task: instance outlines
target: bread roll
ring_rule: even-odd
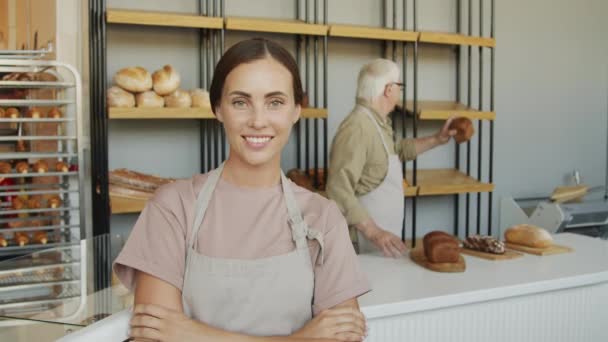
[[[4,110],[5,109],[0,107],[0,118],[5,118],[6,116],[6,111]]]
[[[40,161],[35,162],[33,166],[33,170],[36,172],[40,173],[44,173],[48,171],[49,169],[48,164],[47,162],[43,160],[38,160]]]
[[[69,171],[69,167],[68,166],[65,162],[59,161],[55,164],[55,171],[60,172],[67,172]]]
[[[141,67],[128,67],[120,70],[115,74],[113,79],[115,84],[116,84],[123,89],[134,93],[143,92],[152,89],[153,84],[151,75],[145,68]]]
[[[14,237],[15,243],[21,247],[29,243],[30,240],[28,235],[26,234],[28,233],[20,232],[15,232]]]
[[[164,107],[164,99],[153,91],[146,91],[136,95],[136,101],[137,107]]]
[[[423,241],[425,255],[430,263],[455,263],[459,261],[460,255],[459,243],[457,239],[450,235],[444,232],[434,231],[424,236]]]
[[[202,107],[209,108],[211,107],[209,94],[206,90],[198,88],[191,90],[190,93],[192,100],[192,107]]]
[[[21,210],[26,208],[26,204],[25,203],[22,199],[18,197],[14,197],[11,203],[13,211],[14,210]]]
[[[155,71],[152,76],[153,82],[153,88],[156,93],[163,96],[168,95],[172,93],[179,88],[180,82],[180,75],[173,67],[169,65],[165,65],[162,69]]]
[[[38,109],[39,108],[33,107],[27,111],[26,116],[29,118],[43,118],[44,116],[43,112]]]
[[[302,170],[296,169],[292,169],[287,172],[286,176],[293,182],[297,185],[306,189],[310,191],[314,191],[314,188],[313,184],[312,179],[307,176]]]
[[[126,91],[119,87],[114,86],[109,88],[107,92],[107,103],[108,107],[119,107],[130,108],[135,107],[135,99],[134,95]]]
[[[17,173],[28,173],[29,169],[29,165],[27,162],[21,161],[15,165],[15,169]]]
[[[18,109],[13,107],[9,107],[11,108],[6,109],[6,113],[5,114],[7,118],[18,118],[20,117],[20,113]]]
[[[8,246],[8,242],[5,237],[1,234],[0,235],[0,247],[6,247]]]
[[[33,239],[35,243],[44,244],[46,244],[48,241],[48,236],[46,231],[35,231],[33,234]]]
[[[4,174],[8,174],[11,173],[12,167],[10,163],[4,161],[0,161],[0,173]]]
[[[188,93],[178,88],[176,91],[169,95],[164,97],[166,107],[183,108],[187,108],[191,107],[192,102],[191,97]]]
[[[47,206],[50,208],[57,208],[61,206],[62,205],[62,201],[59,196],[55,195],[56,196],[53,196],[47,200]]]
[[[61,110],[56,107],[54,107],[50,109],[47,115],[49,118],[53,118],[57,119],[62,117],[63,116]]]
[[[27,151],[27,147],[25,141],[22,140],[18,140],[16,144],[16,151],[19,152],[25,152]]]
[[[551,246],[553,243],[553,239],[549,233],[545,229],[535,226],[527,224],[521,224],[509,228],[505,231],[504,235],[507,242],[534,248],[545,248]]]
[[[40,198],[36,197],[33,197],[27,200],[27,205],[28,209],[40,209],[41,207]]]
[[[454,137],[455,141],[459,144],[468,141],[473,136],[475,131],[472,122],[467,118],[455,118],[451,123],[449,127],[450,130],[456,130],[457,132]]]

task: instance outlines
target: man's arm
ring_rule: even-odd
[[[448,128],[455,117],[453,116],[446,121],[442,127],[436,134],[429,136],[417,138],[403,139],[397,143],[396,152],[402,161],[414,160],[419,155],[438,146],[446,143],[456,134],[456,130],[451,130]]]

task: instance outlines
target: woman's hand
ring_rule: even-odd
[[[136,341],[159,341],[163,342],[174,341],[194,341],[201,342],[213,340],[213,333],[214,329],[209,327],[203,323],[195,321],[189,318],[181,312],[170,310],[160,306],[151,304],[138,304],[133,309],[133,315],[130,324],[131,327],[129,336]]]
[[[362,341],[367,335],[366,321],[364,316],[358,309],[350,307],[343,307],[341,308],[335,308],[324,310],[310,321],[303,327],[292,335],[293,337],[304,338],[317,338],[334,339],[340,341]]]

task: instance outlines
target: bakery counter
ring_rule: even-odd
[[[555,243],[573,248],[573,252],[547,256],[525,255],[517,259],[492,261],[464,255],[466,266],[465,273],[438,273],[422,268],[406,257],[398,259],[385,258],[379,255],[360,255],[359,259],[370,280],[373,290],[360,298],[360,304],[369,322],[370,330],[368,341],[489,341],[567,341],[608,341],[608,329],[602,326],[608,319],[608,241],[573,234],[565,233],[554,236]]]

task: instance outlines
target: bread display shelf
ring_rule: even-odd
[[[78,138],[74,136],[0,136],[0,141],[41,141],[68,140],[75,140]]]
[[[111,107],[109,110],[109,118],[112,119],[214,119],[216,118],[210,108],[170,108],[166,107],[158,108],[145,108],[139,107],[129,108]],[[322,108],[303,108],[301,116],[303,118],[327,118],[327,110]]]
[[[0,106],[12,106],[21,107],[44,106],[60,106],[74,103],[74,100],[53,99],[43,100],[38,99],[26,100],[8,100],[4,99],[0,101]]]
[[[5,178],[11,178],[32,177],[40,177],[61,176],[73,176],[78,175],[78,172],[72,171],[68,172],[48,172],[38,173],[34,172],[22,173],[0,174],[0,179]]]
[[[416,196],[422,196],[443,195],[463,193],[490,192],[494,190],[494,185],[490,183],[482,183],[467,175],[455,169],[417,169],[417,186],[415,187],[408,184],[413,184],[412,172],[408,170],[407,177],[407,182],[404,182],[404,190],[406,193],[416,191]]]
[[[473,46],[490,47],[492,48],[496,46],[496,40],[493,38],[487,37],[469,36],[457,33],[433,32],[420,32],[419,42],[424,43],[438,44],[445,45],[462,45]]]
[[[21,122],[26,123],[55,123],[72,122],[75,120],[72,118],[29,118],[21,117],[19,118],[0,118],[0,123],[17,123]]]
[[[26,214],[41,214],[55,212],[66,212],[79,210],[79,207],[59,207],[57,208],[46,208],[34,209],[4,210],[0,210],[0,217],[5,215]]]
[[[227,30],[280,33],[289,34],[295,34],[310,35],[323,36],[327,35],[328,29],[327,25],[307,23],[299,20],[283,20],[259,18],[231,17],[227,17],[225,20],[225,26]]]
[[[74,153],[54,153],[32,152],[16,152],[12,153],[4,153],[0,154],[0,160],[22,159],[31,158],[70,158],[78,156]]]
[[[328,34],[333,37],[359,38],[366,39],[385,40],[402,41],[414,42],[419,38],[419,33],[411,31],[394,30],[387,28],[372,27],[355,25],[348,25],[336,24],[330,26]]]
[[[453,115],[457,117],[464,117],[470,119],[491,120],[495,120],[496,114],[495,112],[487,111],[480,111],[469,107],[461,103],[450,101],[418,101],[416,111],[420,120],[445,120]],[[408,114],[414,114],[414,105],[413,101],[406,101],[406,110]]]
[[[0,81],[0,88],[9,88],[32,89],[43,89],[47,88],[56,89],[62,89],[71,88],[75,87],[75,84],[70,82],[54,82],[32,81]]]
[[[144,11],[109,9],[107,9],[107,22],[117,24],[130,24],[137,25],[160,26],[177,27],[194,28],[223,29],[223,18],[219,17],[212,17],[175,13]]]

